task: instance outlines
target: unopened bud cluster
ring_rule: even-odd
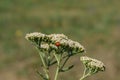
[[[72,54],[75,53],[80,53],[85,51],[84,47],[79,43],[70,39],[66,36],[63,34],[52,34],[48,35],[36,32],[32,33],[27,34],[25,38],[30,41],[37,45],[40,49],[48,50],[52,49],[53,50],[57,50],[55,51],[60,50],[66,52],[71,52]]]
[[[86,67],[88,69],[92,72],[90,73],[97,73],[99,71],[105,71],[105,65],[100,61],[86,56],[81,57],[80,59]]]

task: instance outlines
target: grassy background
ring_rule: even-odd
[[[68,36],[68,37],[81,43],[85,47],[87,52],[86,55],[90,56],[91,57],[96,58],[102,61],[106,64],[106,71],[103,73],[99,73],[85,80],[93,80],[91,79],[97,80],[101,79],[102,80],[120,80],[120,62],[119,64],[120,56],[120,32],[120,9],[119,11],[120,5],[120,1],[118,0],[63,0],[0,0],[0,80],[40,80],[38,75],[36,74],[35,69],[39,69],[40,63],[39,55],[32,45],[24,39],[25,34],[31,32],[42,32],[47,34],[54,33],[63,33]],[[74,69],[66,73],[67,74],[60,75],[60,80],[77,80],[81,74],[83,69],[80,62],[79,61],[79,56],[74,56],[72,61],[70,62],[75,64],[76,66]]]

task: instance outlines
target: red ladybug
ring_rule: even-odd
[[[56,42],[55,44],[57,47],[60,46],[60,42]]]

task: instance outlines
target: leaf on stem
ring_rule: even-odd
[[[74,65],[71,65],[71,66],[61,69],[60,68],[60,72],[64,72],[68,71],[74,67]]]

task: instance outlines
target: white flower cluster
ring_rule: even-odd
[[[44,38],[45,36],[46,35],[41,33],[35,32],[34,33],[26,34],[25,38],[29,40],[30,38],[30,40],[36,38],[40,37],[38,38]]]
[[[98,72],[99,71],[105,71],[105,65],[100,61],[86,56],[81,57],[80,59],[86,67],[94,71],[94,73]]]
[[[41,33],[35,32],[33,33],[27,34],[25,38],[28,40],[30,40],[32,42],[37,44],[40,48],[44,47],[45,50],[49,50],[49,48],[56,49],[54,50],[59,49],[60,51],[60,47],[62,50],[69,52],[68,51],[72,53],[80,53],[85,51],[84,47],[79,43],[74,41],[73,41],[63,34],[54,34],[46,35]]]
[[[59,42],[61,46],[69,50],[70,50],[75,53],[78,52],[76,53],[84,52],[85,49],[84,48],[81,44],[68,38],[68,37],[63,34],[52,34],[47,36],[51,39],[52,44],[53,43]]]
[[[58,42],[64,39],[66,39],[67,41],[68,37],[63,34],[51,34],[47,36],[52,40],[50,41],[57,42]]]
[[[33,33],[26,34],[25,38],[28,40],[29,40],[36,43],[44,41],[48,40],[47,39],[47,35],[41,33],[35,32]]]

